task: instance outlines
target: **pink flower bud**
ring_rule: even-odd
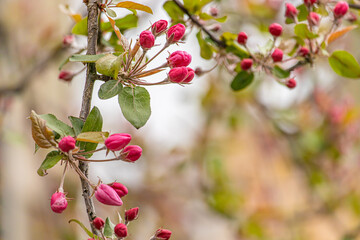
[[[296,82],[294,78],[292,78],[288,80],[286,84],[287,87],[291,89],[295,88],[296,86]]]
[[[195,70],[195,74],[198,76],[202,76],[200,75],[204,74],[204,71],[199,67],[198,66]]]
[[[155,35],[157,35],[165,31],[168,25],[168,22],[165,20],[160,20],[156,22],[152,25],[152,33]]]
[[[357,21],[358,18],[356,14],[352,12],[349,12],[348,16],[347,16],[346,20],[350,22],[354,22]]]
[[[210,30],[214,32],[217,32],[221,30],[222,26],[219,24],[214,24],[208,28],[210,29]]]
[[[185,27],[183,24],[180,23],[175,25],[171,27],[170,27],[167,33],[167,40],[171,42],[172,43],[177,42],[182,39],[185,33],[186,28]]]
[[[305,5],[310,6],[316,3],[318,1],[316,0],[304,0]]]
[[[238,43],[244,45],[246,44],[248,37],[246,33],[245,32],[241,32],[238,34],[237,41]]]
[[[170,239],[172,232],[170,230],[164,229],[158,229],[155,234],[156,239],[166,240]]]
[[[110,187],[114,189],[120,198],[123,197],[128,194],[128,189],[122,184],[118,182],[115,182],[108,184]]]
[[[58,78],[67,82],[69,82],[73,79],[74,75],[72,72],[63,70],[63,71],[60,72],[58,76]]]
[[[105,141],[105,144],[106,148],[112,151],[118,151],[122,149],[131,142],[131,135],[126,133],[116,133],[118,134],[113,134],[108,137]]]
[[[212,8],[211,6],[210,11],[211,16],[216,17],[217,17],[219,12],[217,8],[213,7]]]
[[[191,63],[192,57],[190,54],[185,51],[176,51],[172,53],[167,60],[168,61],[168,65],[172,68],[177,67],[184,67],[188,66]]]
[[[75,38],[74,35],[68,35],[64,36],[62,43],[64,47],[68,47],[71,46],[71,45],[74,41]]]
[[[134,162],[140,158],[142,154],[142,148],[136,145],[130,145],[126,147],[125,147],[123,151],[123,154],[125,154],[125,159],[129,161]]]
[[[276,48],[271,55],[272,58],[274,62],[278,62],[282,61],[283,57],[283,53],[282,50],[281,50],[277,48]]]
[[[333,11],[334,13],[335,18],[340,18],[344,16],[348,11],[349,7],[348,3],[344,1],[339,1],[335,6]]]
[[[277,37],[281,35],[282,33],[283,28],[282,27],[280,24],[274,23],[269,26],[269,31],[271,34],[272,35],[275,37]]]
[[[187,77],[181,82],[184,83],[188,83],[192,81],[195,75],[195,72],[192,68],[188,67],[187,68],[188,72]]]
[[[155,37],[152,33],[151,31],[146,31],[148,30],[141,32],[139,38],[140,46],[144,49],[149,49],[153,47],[155,43]]]
[[[301,47],[298,52],[298,55],[304,57],[308,55],[309,53],[309,49],[305,47]]]
[[[253,61],[253,60],[249,58],[246,58],[242,60],[240,64],[241,65],[241,69],[245,71],[250,69],[252,67]]]
[[[127,226],[125,224],[121,223],[117,224],[114,228],[114,231],[115,235],[119,238],[125,238],[127,235]]]
[[[314,26],[318,26],[320,22],[320,18],[318,14],[314,12],[310,12],[308,17],[308,21],[310,25]]]
[[[187,77],[188,71],[186,67],[175,67],[170,70],[168,75],[171,82],[180,83]]]
[[[66,209],[68,204],[65,194],[62,192],[56,192],[52,195],[51,200],[51,208],[53,212],[57,213],[61,213]]]
[[[125,212],[125,221],[128,222],[135,220],[138,216],[139,208],[138,207],[130,209]]]
[[[298,11],[295,6],[290,3],[286,3],[286,8],[285,17],[290,18],[294,18],[298,15]]]
[[[93,221],[92,223],[95,228],[99,230],[100,230],[104,227],[105,223],[103,219],[99,217],[96,217]]]
[[[95,196],[98,201],[104,204],[108,205],[117,206],[121,206],[123,203],[121,199],[113,188],[105,184],[100,184],[97,188],[95,192]]]
[[[58,148],[59,147],[61,151],[65,152],[69,152],[69,151],[74,149],[76,147],[75,143],[76,145],[76,141],[73,137],[69,136],[65,136],[67,137],[63,137],[58,144]]]

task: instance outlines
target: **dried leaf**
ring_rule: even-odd
[[[29,117],[32,122],[32,136],[37,145],[42,148],[49,148],[53,146],[56,146],[56,142],[54,140],[54,134],[51,129],[49,129],[46,125],[46,121],[42,119],[33,111],[31,111],[30,117]]]
[[[329,44],[345,34],[350,31],[358,27],[356,26],[358,25],[351,25],[353,26],[349,26],[342,29],[331,34],[327,40],[328,45]]]
[[[129,44],[127,40],[121,33],[119,29],[116,25],[115,19],[114,21],[111,17],[107,16],[112,27],[113,28],[116,35],[120,41],[121,45],[122,45],[123,49],[128,49]]]
[[[117,4],[116,3],[116,7],[126,8],[129,9],[140,10],[148,13],[153,14],[152,9],[150,7],[137,3],[130,1],[124,1]]]

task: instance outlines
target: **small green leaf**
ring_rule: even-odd
[[[113,18],[116,18],[117,16],[116,12],[113,10],[107,7],[106,6],[106,11],[109,16]]]
[[[274,75],[275,76],[282,79],[283,78],[288,78],[290,76],[290,72],[285,70],[280,67],[276,65],[273,69],[272,72]]]
[[[122,18],[115,20],[115,24],[120,30],[122,32],[128,29],[137,27],[138,22],[138,18],[137,16],[133,14],[129,14]],[[110,22],[102,22],[100,25],[101,31],[103,31],[104,32],[113,30],[113,29]]]
[[[71,136],[75,136],[75,134],[73,130],[70,126],[59,120],[52,114],[44,114],[39,116],[46,121],[46,126],[58,133],[62,137],[70,135]]]
[[[70,121],[74,130],[76,136],[80,134],[84,125],[84,121],[77,117],[69,116],[68,118]]]
[[[308,28],[307,24],[297,24],[294,29],[294,34],[301,38],[308,39],[313,39],[318,37],[320,35],[311,32]]]
[[[242,59],[245,58],[249,57],[249,52],[248,54],[247,50],[240,46],[236,43],[235,42],[237,35],[229,32],[225,32],[221,35],[220,39],[225,42],[226,46],[226,51],[234,54],[240,58]]]
[[[298,14],[298,20],[299,22],[307,20],[307,16],[309,15],[308,8],[304,5],[306,4],[302,4],[297,7],[299,13]]]
[[[108,99],[113,97],[117,95],[121,92],[122,88],[122,84],[118,81],[114,80],[110,80],[101,85],[99,90],[98,95],[100,99]]]
[[[332,68],[338,75],[349,78],[360,78],[360,68],[359,64],[355,58],[349,53],[346,51],[342,50],[338,50],[333,52],[329,58],[329,63]]]
[[[105,139],[109,136],[109,132],[84,132],[79,134],[76,139],[78,141],[84,142],[97,143],[104,143],[104,139]]]
[[[103,57],[97,60],[96,63],[96,70],[100,73],[104,75],[112,77],[116,80],[118,78],[118,74],[123,63],[123,54],[117,57],[112,54],[108,54]]]
[[[84,18],[80,21],[76,23],[72,29],[72,33],[74,34],[81,35],[88,35],[88,31],[87,27],[88,29],[87,22],[87,17]]]
[[[148,92],[145,88],[141,87],[137,87],[133,88],[129,87],[125,87],[119,95],[118,100],[123,114],[126,119],[137,129],[145,125],[149,118],[151,114],[150,101],[150,96]]]
[[[114,231],[115,223],[114,225],[108,217],[107,217],[105,221],[104,230],[104,236],[106,237],[113,238],[114,236]]]
[[[235,77],[231,84],[231,88],[235,91],[238,91],[244,89],[252,83],[254,78],[254,74],[252,72],[242,71],[235,76]]]
[[[202,36],[201,29],[196,35],[198,42],[200,46],[200,56],[205,59],[210,60],[208,59],[212,59],[213,53],[213,51],[211,45],[206,42],[203,38]]]
[[[92,232],[84,226],[84,224],[80,222],[81,221],[75,219],[71,219],[70,221],[69,219],[69,223],[74,222],[78,224],[87,234],[89,237],[94,238],[94,236]]]
[[[69,58],[70,63],[71,62],[80,62],[93,63],[100,59],[101,58],[105,56],[105,54],[91,55],[75,54]]]
[[[46,171],[47,170],[51,168],[57,164],[63,157],[60,153],[59,151],[53,151],[49,153],[48,153],[45,159],[42,163],[37,172],[40,176],[44,176],[47,174]]]
[[[172,1],[168,1],[164,3],[163,7],[168,14],[169,16],[173,21],[173,23],[175,23],[184,22],[183,17],[184,19],[184,14],[182,10]]]
[[[204,12],[203,12],[199,14],[200,19],[205,20],[215,20],[222,23],[226,21],[227,20],[227,16],[225,16],[218,18],[212,16]]]

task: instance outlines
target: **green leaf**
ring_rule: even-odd
[[[112,77],[116,80],[118,78],[118,74],[123,63],[123,54],[117,57],[112,54],[108,54],[103,57],[97,60],[96,63],[96,70],[100,73],[104,75]]]
[[[72,33],[74,34],[81,35],[88,35],[87,17],[84,18],[80,21],[76,23],[72,29]]]
[[[113,10],[107,7],[106,6],[106,11],[109,16],[113,18],[116,18],[117,16],[116,12]]]
[[[201,29],[196,35],[197,38],[200,46],[200,56],[205,59],[210,60],[208,59],[212,59],[213,53],[212,47],[203,39],[201,31]]]
[[[137,87],[133,88],[129,87],[125,87],[119,95],[118,99],[122,112],[124,116],[134,127],[138,129],[146,124],[151,114],[150,101],[150,96],[148,92],[145,88],[141,87]]]
[[[91,55],[75,54],[69,58],[70,63],[71,62],[80,62],[93,63],[97,61],[99,59],[105,56],[106,54]]]
[[[115,20],[115,24],[120,30],[122,32],[128,29],[137,27],[138,22],[138,18],[137,16],[133,14],[129,14],[122,18]],[[103,31],[104,32],[113,30],[113,29],[110,22],[102,22],[100,25],[101,31]]]
[[[63,122],[59,120],[52,114],[44,114],[39,116],[46,121],[46,126],[58,133],[61,137],[70,135],[71,136],[75,136],[74,130],[68,125]]]
[[[299,22],[307,20],[307,16],[309,15],[308,8],[304,5],[306,4],[302,4],[297,7],[299,13],[298,14],[298,20]]]
[[[360,68],[359,64],[355,58],[349,53],[346,51],[342,50],[338,50],[333,52],[329,58],[329,63],[332,68],[338,75],[349,78],[360,78]]]
[[[184,14],[182,10],[172,1],[166,1],[163,6],[164,10],[168,13],[169,17],[173,20],[173,24],[174,23],[184,22],[183,17],[184,19]]]
[[[244,58],[248,58],[249,56],[249,52],[248,54],[247,50],[240,46],[236,43],[235,42],[237,35],[229,32],[225,32],[221,35],[220,39],[225,42],[226,46],[226,51],[234,54],[240,58],[242,59]]]
[[[273,69],[272,72],[274,75],[275,76],[282,79],[283,78],[288,78],[290,76],[290,72],[285,70],[280,67],[276,65]]]
[[[98,108],[94,106],[87,118],[84,124],[82,131],[82,133],[87,132],[100,132],[102,129],[103,120],[100,112]],[[98,144],[96,143],[91,143],[82,142],[78,143],[78,145],[80,148],[82,150],[87,151],[85,152],[95,150]],[[89,157],[93,154],[89,154],[88,158]]]
[[[235,76],[235,77],[231,84],[231,88],[235,91],[238,91],[244,89],[252,83],[254,78],[254,74],[252,72],[242,71]]]
[[[92,232],[84,226],[84,224],[80,222],[81,221],[75,219],[71,219],[70,221],[69,219],[69,223],[74,222],[78,224],[87,234],[89,237],[94,238],[94,236]]]
[[[114,225],[108,217],[107,217],[105,221],[104,230],[104,236],[107,237],[111,238],[114,237],[114,231],[115,223]]]
[[[318,37],[320,35],[311,32],[308,28],[307,24],[297,24],[294,29],[294,33],[299,37],[307,39],[313,39]]]
[[[47,170],[51,168],[57,164],[63,157],[59,151],[53,151],[49,153],[48,153],[45,159],[42,163],[37,172],[40,176],[44,176],[47,174],[46,171]]]
[[[79,134],[76,139],[78,141],[84,142],[97,143],[104,143],[104,139],[105,139],[109,136],[109,132],[84,132]]]
[[[117,95],[121,92],[122,88],[122,84],[118,81],[114,80],[110,80],[101,85],[101,86],[99,90],[98,95],[100,99],[108,99],[113,97]]]
[[[68,118],[70,121],[74,130],[76,136],[80,134],[84,125],[84,121],[81,119],[77,117],[69,116]]]
[[[200,19],[205,20],[215,20],[222,23],[226,21],[227,20],[227,16],[219,17],[221,18],[216,18],[204,12],[203,12],[199,14]]]

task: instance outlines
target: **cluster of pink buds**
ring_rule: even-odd
[[[120,155],[124,161],[133,162],[137,161],[141,156],[142,154],[142,148],[136,145],[131,145],[127,146],[131,140],[131,135],[124,133],[119,133],[117,134],[113,134],[108,137],[105,141],[105,145],[107,149],[114,152],[114,151],[118,151],[122,150]]]

